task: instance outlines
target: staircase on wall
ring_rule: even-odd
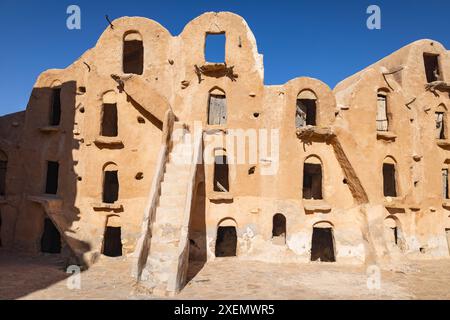
[[[184,284],[187,272],[189,244],[188,235],[193,189],[195,181],[197,162],[192,159],[198,159],[201,136],[196,138],[196,142],[192,143],[190,134],[181,123],[175,122],[173,126],[174,131],[173,138],[168,145],[168,154],[165,158],[165,164],[160,168],[163,172],[158,185],[158,181],[154,181],[155,191],[160,193],[158,199],[154,202],[150,212],[154,211],[147,230],[145,235],[140,238],[148,237],[148,245],[141,246],[141,250],[147,250],[145,259],[141,259],[141,266],[136,275],[140,283],[156,295],[163,296],[168,296],[176,294]],[[159,179],[156,174],[155,179]]]

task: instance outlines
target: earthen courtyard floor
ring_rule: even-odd
[[[367,288],[366,268],[320,263],[296,264],[278,264],[259,262],[243,261],[236,258],[223,258],[206,264],[175,299],[352,299],[450,299],[450,259],[427,261],[409,261],[407,267],[391,271],[383,270],[381,274],[381,290],[371,290]],[[67,286],[68,275],[65,271],[63,262],[60,257],[48,255],[30,256],[0,250],[0,299],[151,299],[155,297],[135,293],[133,279],[129,276],[130,264],[126,259],[112,259],[103,257],[90,269],[81,273],[81,290],[70,290]]]

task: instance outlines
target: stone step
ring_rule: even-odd
[[[164,176],[178,177],[179,178],[184,179],[188,179],[190,174],[190,171],[188,170],[183,170],[177,169],[173,167],[166,167],[166,172],[165,170]]]
[[[175,154],[171,153],[169,156],[168,161],[170,164],[183,165],[187,166],[191,165],[192,161],[192,154],[187,154],[189,155],[183,154]]]
[[[155,221],[155,222],[152,229],[154,230],[152,237],[152,242],[154,241],[164,243],[170,243],[174,241],[178,241],[180,240],[181,230],[181,223],[176,224],[168,223],[159,223]]]
[[[166,164],[165,171],[168,172],[181,172],[189,174],[190,170],[190,164],[186,164],[172,163],[170,162]]]
[[[171,195],[161,194],[159,202],[159,206],[164,207],[171,207],[184,208],[185,204],[185,200],[186,198],[185,194],[181,193],[176,195]]]
[[[178,207],[158,207],[156,211],[156,216],[155,223],[162,224],[167,224],[178,225],[183,216],[184,210],[184,208]]]
[[[187,184],[189,179],[189,175],[187,174],[182,174],[175,172],[166,172],[164,175],[163,182],[173,182],[181,184],[187,186]]]
[[[174,253],[178,252],[179,244],[180,240],[169,242],[162,242],[158,240],[160,239],[154,239],[151,244],[151,252],[153,253],[152,257],[154,258],[163,257],[172,257]]]
[[[184,194],[185,193],[187,188],[186,184],[178,183],[180,182],[170,181],[163,181],[161,185],[161,194],[168,195]]]

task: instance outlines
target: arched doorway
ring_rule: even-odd
[[[284,215],[279,213],[278,213],[273,216],[272,240],[274,244],[282,245],[286,244],[286,219]]]
[[[384,219],[384,236],[386,241],[387,247],[391,250],[401,250],[403,246],[402,237],[402,232],[398,218],[392,215],[389,216]]]
[[[232,218],[228,218],[221,221],[218,226],[215,250],[215,257],[229,257],[236,256],[237,250],[237,232],[236,223]]]
[[[333,228],[332,224],[328,222],[318,222],[313,227],[312,241],[311,252],[311,261],[332,262],[336,262]]]
[[[120,222],[118,216],[110,216],[107,218],[106,225],[104,234],[103,243],[102,254],[109,257],[118,257],[122,256],[122,231]]]

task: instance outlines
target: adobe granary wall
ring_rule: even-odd
[[[319,80],[301,77],[280,85],[264,86],[263,60],[251,30],[242,18],[230,12],[208,12],[189,22],[179,36],[173,36],[157,22],[145,18],[125,17],[113,21],[100,37],[96,45],[65,70],[49,70],[39,75],[25,112],[0,118],[0,143],[4,191],[0,201],[2,246],[33,252],[60,252],[87,265],[94,264],[99,255],[133,259],[133,275],[155,292],[175,293],[183,286],[190,260],[206,261],[225,256],[276,262],[326,261],[347,264],[376,263],[418,258],[440,258],[449,256],[450,204],[448,190],[449,141],[448,122],[450,63],[448,50],[434,40],[419,40],[338,84],[334,90]],[[208,61],[204,54],[210,38],[224,37],[224,61]]]

